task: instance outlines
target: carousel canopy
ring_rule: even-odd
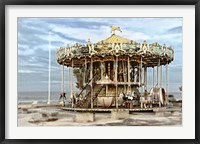
[[[130,58],[130,61],[134,61],[139,63],[142,59],[142,63],[148,67],[153,67],[158,65],[158,61],[160,61],[160,65],[163,65],[168,64],[173,61],[174,57],[174,51],[172,48],[165,45],[161,45],[157,42],[150,44],[149,44],[144,39],[143,43],[138,43],[133,40],[130,40],[126,38],[119,36],[112,32],[111,36],[105,39],[100,41],[97,43],[92,43],[89,39],[86,44],[81,44],[77,43],[72,46],[62,47],[58,48],[57,51],[57,62],[62,65],[68,66],[72,66],[72,58],[73,60],[73,66],[76,67],[82,66],[85,62],[85,61],[90,62],[91,57],[93,60],[93,62],[104,61],[114,61],[117,56],[119,61],[127,61],[128,57]]]

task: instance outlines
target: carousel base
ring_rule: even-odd
[[[92,108],[94,109],[88,108],[76,108],[66,107],[62,107],[62,110],[69,111],[73,111],[75,114],[73,120],[75,122],[94,122],[95,120],[95,113],[111,113],[111,118],[114,119],[125,119],[129,118],[129,113],[132,112],[153,112],[153,109],[151,108],[138,108],[134,109],[120,108]]]
[[[91,112],[76,112],[76,114],[74,116],[74,122],[91,122],[95,121],[95,113]]]
[[[127,110],[113,110],[111,113],[111,118],[114,119],[124,119],[129,118],[129,111]]]

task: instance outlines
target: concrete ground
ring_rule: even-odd
[[[65,111],[60,109],[61,108],[57,106],[45,107],[36,107],[32,105],[19,105],[18,108],[18,126],[21,127],[34,126],[32,127],[43,126],[181,126],[182,124],[182,107],[178,105],[167,109],[173,109],[172,112],[130,112],[129,117],[118,119],[114,119],[111,117],[111,113],[95,113],[95,121],[85,122],[76,122],[75,119],[76,112]]]

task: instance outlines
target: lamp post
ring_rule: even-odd
[[[50,82],[51,78],[51,30],[49,30],[49,70],[48,83],[48,99],[47,104],[50,104],[50,99],[51,93],[50,95],[51,91],[51,86]]]

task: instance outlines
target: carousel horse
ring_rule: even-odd
[[[122,32],[121,28],[117,26],[111,26],[111,33],[117,30],[121,32]]]
[[[154,87],[152,89],[151,87],[150,94],[151,98],[152,96],[152,100],[153,104],[159,104],[159,107],[163,106],[161,105],[165,106],[169,104],[167,95],[166,94],[164,88]]]
[[[62,98],[66,100],[66,95],[65,97],[66,93],[60,93],[60,97],[59,100]]]
[[[128,101],[139,100],[139,96],[137,92],[133,91],[132,93],[130,92],[126,93],[128,94],[123,93],[123,97],[122,97],[124,101]]]
[[[149,95],[149,94],[146,90],[144,94],[144,95],[140,97],[140,104],[141,108],[147,108],[148,107],[152,108],[153,100],[151,95]]]

